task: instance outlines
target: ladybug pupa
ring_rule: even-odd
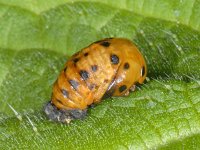
[[[129,95],[129,91],[134,91],[136,83],[142,84],[146,78],[147,70],[145,59],[137,48],[130,40],[122,38],[108,38],[93,43],[87,47],[76,53],[67,61],[63,69],[59,75],[53,86],[53,90],[51,100],[45,107],[44,110],[46,114],[50,120],[57,121],[65,123],[69,123],[72,119],[81,119],[85,117],[87,113],[87,108],[92,105],[99,103],[103,99],[113,96],[125,96]]]

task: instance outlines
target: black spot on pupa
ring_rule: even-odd
[[[119,62],[119,57],[117,55],[113,54],[110,56],[110,59],[113,65],[114,64],[118,64]]]
[[[75,63],[77,63],[79,60],[79,58],[74,58],[73,61]]]
[[[124,69],[126,70],[129,69],[130,66],[129,63],[126,62],[124,65]]]
[[[93,72],[96,72],[98,68],[98,66],[96,65],[92,65],[91,68]]]
[[[145,74],[145,67],[143,66],[141,71],[141,75],[144,76]]]
[[[107,41],[103,41],[103,42],[99,44],[105,47],[109,47],[110,45],[111,44]]]
[[[79,84],[77,81],[73,80],[69,80],[70,85],[71,85],[76,91]]]
[[[61,91],[64,97],[68,97],[68,93],[69,94],[65,89],[62,89]]]
[[[127,89],[127,86],[125,85],[123,85],[119,87],[119,92],[121,93]]]
[[[66,72],[67,68],[66,66],[64,69],[64,72]]]
[[[85,53],[84,56],[87,57],[88,55],[88,53]]]
[[[106,40],[110,40],[114,38],[106,38],[102,40],[99,40],[93,43],[98,43],[102,42]]]
[[[89,73],[87,71],[83,70],[82,69],[79,73],[83,80],[87,80],[89,77]]]

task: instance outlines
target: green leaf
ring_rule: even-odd
[[[24,1],[18,0],[13,1],[0,0],[0,98],[0,149],[98,149],[198,149],[200,145],[200,67],[200,0],[183,0],[179,1],[163,0],[120,0],[115,1],[85,0],[80,1],[64,0],[35,1],[31,0]],[[148,69],[148,82],[140,86],[127,97],[110,98],[105,100],[94,108],[89,109],[87,119],[73,121],[69,125],[51,122],[44,116],[43,107],[51,98],[52,86],[68,57],[77,51],[95,41],[106,37],[124,37],[133,40],[146,58]]]

